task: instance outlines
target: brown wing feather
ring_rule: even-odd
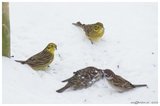
[[[28,64],[33,67],[39,66],[42,65],[46,65],[44,64],[51,62],[49,61],[53,59],[53,55],[50,53],[46,51],[43,51],[29,58],[26,62]]]
[[[90,25],[85,25],[84,28],[84,30],[87,36],[89,36],[89,34],[92,30],[92,26]]]
[[[116,83],[113,84],[116,86],[127,88],[133,88],[133,85],[131,83],[120,76],[116,75],[116,77],[112,80]],[[121,82],[121,84],[118,83]]]

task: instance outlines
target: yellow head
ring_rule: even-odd
[[[103,30],[104,30],[103,24],[99,22],[98,21],[95,25],[94,23],[93,29],[94,31],[99,33],[100,32]]]
[[[52,54],[54,54],[54,51],[57,50],[57,45],[53,43],[49,43],[45,49],[46,50]]]

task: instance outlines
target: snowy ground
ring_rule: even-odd
[[[142,102],[150,103],[158,101],[158,78],[157,59],[158,55],[157,46],[158,39],[157,28],[157,5],[153,3],[10,3],[11,33],[11,44],[12,46],[11,51],[14,58],[9,59],[4,57],[2,58],[3,74],[3,103],[101,103],[99,104],[108,103],[129,103],[137,101]],[[115,92],[107,83],[105,79],[98,82],[90,88],[81,90],[74,91],[68,90],[61,94],[54,92],[66,83],[61,83],[61,81],[71,76],[73,72],[88,66],[93,66],[104,69],[109,68],[118,74],[135,84],[142,83],[148,84],[148,88],[139,88],[123,93]],[[43,49],[49,42],[56,42],[58,49],[55,54],[55,59],[46,72],[39,72],[33,71],[29,66],[20,64],[13,61],[16,59],[26,59]],[[98,21],[102,22],[105,27],[105,34],[101,41],[93,45],[90,42],[85,36],[82,30],[72,25],[72,23],[79,21],[86,23],[94,23]],[[120,68],[116,68],[118,64]]]

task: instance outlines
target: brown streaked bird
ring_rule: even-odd
[[[79,70],[73,73],[74,75],[71,77],[61,82],[67,82],[67,84],[65,86],[58,90],[56,92],[60,93],[64,91],[69,88],[72,88],[74,90],[85,88],[88,88],[89,87],[99,80],[103,77],[103,74],[101,69],[98,69],[94,67],[86,67],[86,68]]]
[[[78,23],[74,23],[72,24],[80,27],[84,30],[84,31],[87,37],[88,37],[92,44],[94,43],[92,42],[95,42],[99,40],[104,34],[104,31],[105,29],[102,23],[101,22],[97,22],[93,24],[83,24],[80,22],[76,22]]]
[[[28,59],[24,61],[18,60],[14,60],[17,62],[19,62],[23,64],[28,64],[32,69],[37,70],[46,70],[49,66],[49,64],[53,61],[54,57],[54,52],[57,48],[57,45],[53,43],[49,43],[46,48],[42,51],[34,55]]]
[[[136,84],[138,85],[134,84],[133,84],[128,81],[120,76],[115,74],[112,70],[108,69],[104,69],[106,70],[103,70],[104,76],[112,87],[113,88],[119,92],[122,92],[127,91],[134,88],[141,87],[147,87],[147,85],[145,84]]]

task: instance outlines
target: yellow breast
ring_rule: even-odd
[[[104,32],[104,28],[102,28],[96,32],[89,33],[91,34],[87,37],[92,41],[97,41],[103,36]]]

